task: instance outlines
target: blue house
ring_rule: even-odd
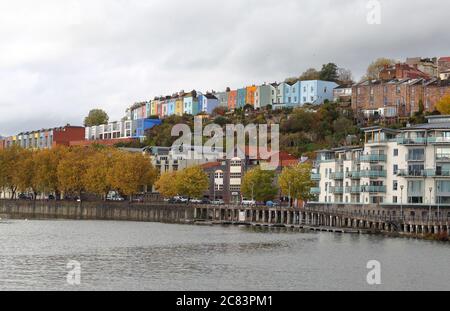
[[[219,105],[219,99],[213,95],[208,93],[200,96],[199,97],[199,103],[201,111],[210,114],[212,114],[213,110]]]
[[[161,124],[163,122],[159,119],[138,119],[133,122],[133,137],[137,137],[137,138],[146,136],[145,135],[145,131],[154,127]]]
[[[237,90],[237,103],[236,108],[243,108],[246,104],[246,100],[247,90],[246,88],[242,88]]]
[[[307,81],[301,81],[300,104],[301,106],[307,103],[314,104],[323,104],[326,100],[331,101],[333,100],[333,90],[340,85],[336,84],[338,83],[328,81],[315,80],[311,80]]]
[[[168,100],[167,107],[167,116],[170,116],[175,114],[175,111],[176,99],[172,98]]]

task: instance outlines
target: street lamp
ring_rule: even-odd
[[[401,212],[400,210],[401,219],[403,219],[403,193],[404,185],[402,185],[400,186],[401,192]]]
[[[437,188],[438,191],[437,192],[438,197],[437,208],[437,213],[438,221],[440,221],[440,198],[441,200],[440,193],[440,186],[438,183]]]
[[[432,192],[433,188],[431,187],[429,187],[430,197],[429,202],[429,206],[428,221],[430,221],[432,206]]]

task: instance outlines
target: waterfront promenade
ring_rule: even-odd
[[[124,202],[84,202],[80,203],[60,201],[55,202],[37,201],[0,200],[0,217],[16,219],[64,219],[97,220],[140,221],[171,223],[190,223],[211,225],[218,224],[228,224],[295,228],[318,231],[329,231],[355,233],[395,233],[413,235],[442,234],[448,233],[450,220],[448,207],[439,207],[439,213],[436,207],[432,207],[432,214],[429,207],[421,206],[404,206],[400,212],[398,206],[373,206],[309,204],[306,208],[268,207],[250,207],[231,205],[216,206],[210,205],[167,204],[162,202],[131,204]]]

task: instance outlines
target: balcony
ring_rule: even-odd
[[[427,170],[399,170],[397,174],[397,176],[402,177],[412,178],[423,177],[427,177]]]
[[[318,187],[313,187],[312,189],[311,187],[310,193],[313,194],[320,194],[321,192],[320,188]]]
[[[387,174],[387,171],[368,170],[367,170],[360,172],[360,176],[364,178],[386,178]]]
[[[450,137],[429,137],[428,139],[428,143],[433,144],[450,144]]]
[[[331,179],[336,180],[340,180],[344,179],[344,172],[334,172],[336,173],[331,173],[330,176]]]
[[[320,181],[321,179],[321,174],[311,174],[311,180],[316,181]]]
[[[361,162],[372,162],[370,163],[377,162],[386,162],[387,160],[387,155],[383,154],[372,154],[368,155],[362,155],[360,159],[361,159]]]
[[[332,187],[331,186],[330,193],[335,194],[343,194],[344,192],[344,188],[342,187]]]
[[[424,170],[424,176],[427,177],[450,177],[450,171],[448,170],[442,170],[430,169],[426,169],[428,170]]]
[[[397,143],[400,145],[426,145],[427,141],[427,138],[423,137],[418,137],[414,138],[397,138]]]
[[[354,186],[350,187],[346,187],[345,193],[346,191],[346,193],[357,194],[362,192],[362,186]]]
[[[346,174],[346,178],[356,179],[360,179],[361,177],[361,171],[354,171],[350,172],[347,172]]]
[[[439,162],[450,162],[450,154],[436,154],[436,161]]]
[[[369,186],[365,185],[367,186],[361,186],[362,190],[362,192],[371,193],[386,193],[386,186]]]

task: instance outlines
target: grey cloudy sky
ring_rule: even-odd
[[[299,74],[309,67],[320,68],[323,63],[332,62],[352,70],[355,78],[359,79],[372,59],[382,56],[400,59],[410,56],[450,56],[450,39],[449,22],[450,2],[446,0],[413,1],[409,0],[381,0],[381,25],[368,25],[367,20],[367,0],[176,0],[14,0],[0,0],[0,134],[7,135],[22,131],[69,124],[80,125],[90,108],[104,108],[113,120],[121,118],[127,106],[134,102],[150,99],[156,96],[194,88],[202,91],[241,87],[245,85],[276,81]]]

